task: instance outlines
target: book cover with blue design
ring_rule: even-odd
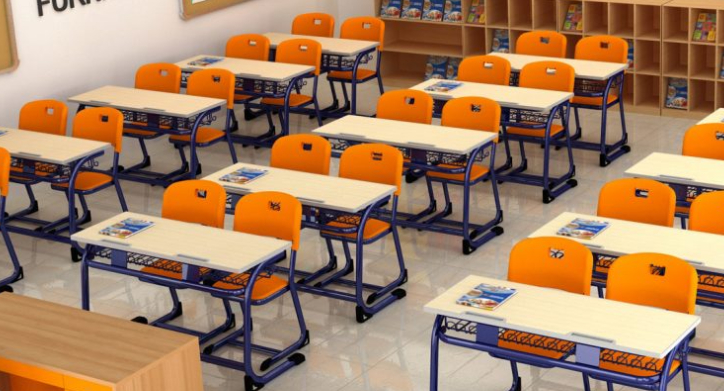
[[[505,287],[495,286],[483,283],[478,285],[456,301],[457,304],[469,307],[492,311],[498,308],[518,292],[514,289]]]
[[[558,231],[557,235],[573,238],[590,240],[594,238],[610,226],[609,222],[581,219],[577,218]]]
[[[243,167],[240,169],[236,170],[229,174],[224,175],[218,179],[221,181],[228,182],[238,184],[245,184],[251,182],[256,179],[268,173],[268,171],[263,169],[255,169]]]
[[[155,224],[151,221],[138,219],[128,218],[103,229],[100,232],[101,235],[109,236],[114,238],[125,239],[129,238],[140,232],[141,232],[153,226]]]
[[[436,92],[449,92],[461,86],[464,83],[452,81],[441,81],[425,88],[425,91]]]
[[[189,66],[200,67],[205,67],[221,61],[224,59],[220,58],[208,57],[204,57],[193,61],[188,64]]]

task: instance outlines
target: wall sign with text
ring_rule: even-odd
[[[231,6],[247,1],[248,0],[179,0],[181,7],[181,17],[186,20],[198,16],[205,14]]]
[[[62,12],[74,9],[78,7],[86,6],[92,3],[96,2],[105,1],[103,0],[36,0],[38,9],[38,13],[40,17],[44,16],[46,12]]]

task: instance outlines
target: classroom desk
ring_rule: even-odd
[[[469,276],[424,306],[425,311],[436,315],[432,336],[431,359],[431,391],[438,390],[438,367],[440,342],[489,353],[493,356],[518,362],[562,368],[605,379],[611,379],[623,384],[644,384],[646,379],[612,372],[599,368],[600,352],[604,349],[656,358],[666,358],[666,369],[670,367],[674,358],[686,350],[689,338],[701,321],[699,317],[655,308],[602,299],[563,291],[477,276]],[[530,333],[571,342],[575,345],[575,360],[558,360],[507,349],[498,346],[499,338],[517,341],[516,334]],[[457,300],[480,283],[517,289],[517,293],[493,312],[455,304]],[[455,337],[455,332],[475,335],[475,339]],[[520,389],[520,378],[515,375],[512,389]],[[669,371],[664,370],[662,382],[666,384]]]
[[[599,142],[587,142],[580,140],[582,132],[577,108],[595,108],[595,106],[572,103],[577,126],[576,133],[571,135],[573,148],[596,151],[600,153],[600,166],[605,167],[617,158],[631,150],[627,144],[628,140],[623,103],[617,97],[622,97],[627,64],[548,57],[494,52],[489,54],[507,59],[511,64],[512,71],[511,84],[517,86],[519,74],[523,67],[529,63],[541,61],[553,61],[565,63],[573,67],[576,74],[575,93],[577,97],[594,98],[601,98],[603,102],[610,102],[602,107],[602,115],[601,134]],[[608,109],[619,103],[622,128],[622,137],[612,144],[607,144],[607,127]],[[562,142],[557,143],[561,146],[565,146]]]
[[[126,168],[119,173],[120,178],[154,185],[167,186],[179,180],[195,178],[200,166],[196,152],[196,133],[201,126],[209,126],[215,119],[214,113],[221,110],[226,104],[226,100],[131,88],[111,86],[106,86],[72,97],[67,100],[79,104],[79,111],[87,107],[111,107],[122,111],[126,121],[125,128],[135,129],[173,135],[190,135],[190,164],[183,157],[181,167],[169,173],[161,173],[143,170],[149,163],[145,162]]]
[[[462,222],[445,218],[453,212],[446,182],[444,186],[446,199],[442,210],[436,214],[437,206],[430,178],[426,176],[428,186],[429,206],[420,213],[398,213],[398,224],[405,227],[462,236],[463,252],[469,254],[493,238],[503,233],[503,228],[498,226],[503,219],[494,171],[474,181],[471,178],[472,165],[488,156],[490,157],[490,168],[495,166],[495,151],[498,137],[497,133],[413,123],[349,115],[317,129],[313,133],[332,140],[335,153],[339,153],[351,145],[370,142],[387,144],[401,149],[409,159],[405,164],[409,171],[418,170],[448,174],[463,174],[463,213]],[[470,223],[470,193],[472,185],[489,178],[492,186],[496,208],[496,214],[491,220],[483,224]]]
[[[544,144],[546,156],[548,156],[550,144],[553,140],[550,134],[552,122],[559,117],[562,121],[567,133],[567,123],[570,101],[573,97],[572,93],[557,91],[467,82],[448,92],[428,91],[428,88],[440,81],[432,79],[411,87],[411,89],[427,92],[435,101],[435,115],[440,117],[444,103],[453,98],[475,96],[489,98],[499,103],[503,111],[501,121],[502,126],[512,126],[544,130],[545,139]],[[528,169],[527,161],[524,155],[519,166],[513,169],[508,141],[504,136],[503,140],[507,155],[507,162],[501,167],[495,168],[498,173],[497,179],[501,182],[510,182],[543,187],[543,203],[549,203],[569,189],[577,186],[572,154],[569,149],[569,165],[568,172],[558,178],[551,178],[549,174],[549,159],[544,159],[543,176],[523,173]],[[570,141],[570,136],[565,138]]]
[[[711,114],[706,117],[698,123],[699,125],[703,124],[716,123],[720,123],[724,122],[724,108],[720,108]]]
[[[319,42],[322,47],[322,72],[337,71],[352,72],[351,84],[352,86],[352,96],[350,114],[356,114],[357,105],[356,101],[357,75],[360,65],[368,63],[379,46],[378,42],[321,37],[278,33],[273,32],[264,34],[270,41],[272,50],[275,51],[278,44],[286,40],[293,39],[310,39]],[[344,115],[344,111],[336,111],[337,107],[332,106],[323,110],[323,114],[328,117],[340,117]]]
[[[107,143],[83,139],[8,128],[0,128],[6,134],[0,135],[0,147],[7,149],[13,158],[10,181],[28,186],[40,182],[55,184],[68,183],[68,215],[55,221],[46,221],[30,216],[39,211],[38,202],[29,190],[30,205],[21,211],[9,213],[5,221],[8,223],[17,222],[27,226],[6,224],[9,231],[43,239],[71,244],[69,237],[77,230],[77,225],[85,222],[77,219],[75,211],[76,179],[82,168],[93,163],[107,152],[111,151],[111,145]],[[79,258],[78,248],[72,247],[73,259]],[[18,278],[22,278],[22,269],[16,269],[14,273]],[[27,228],[28,224],[36,226],[32,228]]]
[[[172,390],[179,391],[203,391],[201,364],[199,360],[199,348],[196,338],[189,336],[27,297],[6,293],[0,295],[0,380],[0,388],[4,391],[31,391],[40,386],[42,390],[73,391],[144,391]]]
[[[291,242],[269,237],[254,235],[140,214],[127,212],[106,220],[73,235],[71,239],[86,246],[81,270],[82,288],[82,307],[86,310],[90,309],[89,267],[126,275],[180,289],[186,288],[211,294],[222,299],[234,300],[252,290],[259,279],[271,277],[274,265],[291,249]],[[234,332],[243,337],[243,342],[237,343],[244,348],[244,363],[213,356],[213,344],[206,347],[201,357],[205,361],[244,371],[252,385],[263,385],[305,360],[302,354],[297,355],[300,359],[286,360],[262,375],[256,374],[250,359],[252,350],[270,351],[274,349],[252,344],[251,323],[251,299],[242,302],[244,328]],[[153,226],[130,237],[123,239],[115,238],[100,234],[101,230],[129,218],[138,219],[154,222]],[[151,324],[160,327],[197,336],[200,343],[204,343],[234,328],[235,322],[223,325],[208,333],[195,332],[180,326],[171,325],[162,320]],[[157,267],[159,260],[179,262],[182,266],[181,279],[174,279],[161,275],[142,272],[141,267]],[[213,287],[219,280],[240,286],[239,290],[229,290]],[[298,344],[289,353],[301,347],[308,335],[303,327]],[[106,259],[101,262],[95,258]]]
[[[250,136],[232,135],[232,139],[236,142],[250,145],[270,147],[277,138],[289,135],[289,98],[295,87],[299,86],[303,81],[315,68],[310,66],[216,56],[208,55],[198,55],[176,63],[183,71],[182,84],[184,86],[189,75],[198,70],[214,68],[228,70],[236,76],[236,94],[245,98],[240,103],[245,104],[245,118],[249,120],[256,117],[250,108],[258,108],[258,104],[251,103],[249,97],[253,99],[266,97],[284,99],[284,113],[281,134],[277,134],[272,126],[268,132],[258,136]],[[199,66],[193,63],[204,58],[212,58],[221,60],[207,66]],[[233,117],[233,129],[238,129],[238,121]]]
[[[238,199],[248,194],[266,191],[277,191],[292,195],[302,203],[304,208],[303,227],[327,232],[358,233],[360,226],[364,227],[370,219],[378,215],[396,190],[395,186],[381,184],[244,163],[240,163],[223,169],[204,178],[222,185],[231,199],[227,208],[228,213],[234,214],[234,206]],[[391,304],[405,296],[405,292],[398,287],[407,281],[407,271],[401,262],[399,275],[389,284],[382,286],[365,283],[362,278],[365,264],[362,250],[364,245],[363,235],[357,234],[355,264],[346,255],[346,265],[337,273],[329,274],[338,267],[331,240],[326,240],[329,253],[329,263],[314,272],[295,271],[303,277],[298,283],[300,290],[319,295],[356,303],[357,319],[362,323]],[[221,177],[242,168],[267,170],[267,173],[245,184],[237,184],[220,180]],[[336,229],[326,224],[342,219],[346,222],[356,221],[353,228]],[[327,287],[332,284],[355,287],[355,295]],[[343,278],[353,271],[357,274],[354,281]],[[373,291],[370,295],[373,299],[363,299],[364,291]]]
[[[590,248],[595,256],[596,270],[594,274],[594,285],[599,287],[599,295],[605,284],[606,274],[599,270],[608,268],[615,258],[623,255],[648,252],[668,254],[685,260],[697,269],[699,276],[698,304],[723,309],[722,301],[724,297],[724,256],[724,241],[721,235],[685,230],[574,213],[566,212],[558,216],[530,235],[530,237],[556,236],[557,231],[577,218],[608,222],[610,226],[593,239],[587,240],[570,238]],[[717,368],[697,363],[691,363],[690,370],[724,378],[724,369]],[[720,358],[724,357],[724,353],[714,352],[704,349],[692,348],[692,352]]]

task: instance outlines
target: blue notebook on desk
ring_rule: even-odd
[[[461,86],[464,83],[452,81],[441,81],[425,88],[425,91],[436,92],[449,92]]]
[[[256,169],[243,167],[240,169],[236,170],[229,174],[224,175],[218,179],[221,181],[228,182],[238,184],[245,184],[250,182],[260,177],[265,175],[269,171],[262,169]]]
[[[456,301],[457,304],[474,308],[488,310],[492,311],[498,308],[518,292],[514,289],[505,287],[495,286],[483,283],[478,285]]]
[[[121,239],[126,239],[153,226],[154,222],[138,219],[129,218],[107,227],[100,231],[99,234]]]
[[[557,235],[579,239],[591,240],[597,236],[602,232],[609,227],[610,223],[606,222],[582,219],[577,218],[560,229],[557,233]]]
[[[203,67],[219,62],[223,60],[222,58],[206,57],[196,60],[193,61],[189,63],[190,66]]]

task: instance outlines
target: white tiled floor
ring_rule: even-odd
[[[423,312],[422,305],[470,273],[505,278],[510,247],[557,214],[567,210],[594,213],[598,190],[606,181],[621,177],[624,170],[652,151],[679,152],[683,133],[695,121],[629,114],[628,124],[633,151],[604,169],[599,167],[597,153],[575,151],[578,186],[549,205],[542,205],[540,189],[512,184],[501,185],[505,233],[469,256],[462,255],[460,238],[401,229],[403,251],[410,274],[406,297],[361,326],[354,321],[354,305],[304,294],[301,298],[311,335],[311,344],[302,350],[308,361],[268,385],[267,390],[345,390],[428,390],[429,339],[433,317]],[[18,293],[79,307],[79,266],[70,262],[68,246],[12,235],[27,277],[13,286]],[[129,319],[140,314],[151,317],[169,310],[170,300],[165,290],[104,272],[92,271],[93,311]],[[441,358],[441,389],[459,391],[472,389],[507,390],[510,384],[509,365],[483,354],[443,346]],[[285,298],[255,312],[255,334],[260,341],[293,340],[295,328],[290,300]],[[209,327],[222,321],[223,313],[219,301],[185,290],[181,295],[185,311],[182,324],[198,327]],[[525,369],[521,373],[524,390],[582,390],[580,375],[560,370]],[[123,187],[131,211],[159,214],[163,189],[124,181]],[[373,281],[385,281],[385,271],[394,271],[396,260],[391,240],[367,249],[368,277]],[[243,390],[243,373],[204,364],[206,391]],[[310,269],[324,262],[326,252],[317,232],[304,231],[299,266]],[[705,342],[722,344],[724,312],[707,309],[699,336]],[[220,144],[200,152],[204,173],[210,173],[231,163],[226,145]],[[90,198],[95,222],[120,211],[115,194],[110,190]],[[41,186],[38,191],[42,217],[59,216],[65,207],[63,195]],[[165,139],[150,143],[155,168],[166,169],[178,165],[178,156]],[[423,206],[427,199],[423,182],[404,186],[400,209],[408,211]],[[475,188],[473,202],[481,221],[493,212],[491,192],[487,183]],[[237,147],[240,161],[268,164],[269,150]],[[692,390],[724,390],[724,380],[692,374]],[[360,88],[361,113],[373,113],[378,92],[370,85]],[[125,140],[122,162],[128,164],[138,159],[139,151],[134,140]],[[584,127],[589,139],[599,131],[598,115],[584,113]],[[317,124],[306,117],[293,116],[292,132],[307,132]],[[12,188],[9,211],[19,209],[25,201],[22,189]],[[267,123],[261,118],[255,121],[241,123],[242,131],[262,133]],[[529,147],[532,168],[540,167],[541,148]],[[566,162],[564,151],[553,153],[555,168],[563,170]],[[323,106],[329,102],[327,84],[319,83]],[[618,114],[612,114],[610,134],[620,130]],[[0,276],[8,271],[5,255],[0,262]],[[682,389],[678,378],[672,384],[672,389]],[[605,386],[597,382],[595,390],[604,390]]]

